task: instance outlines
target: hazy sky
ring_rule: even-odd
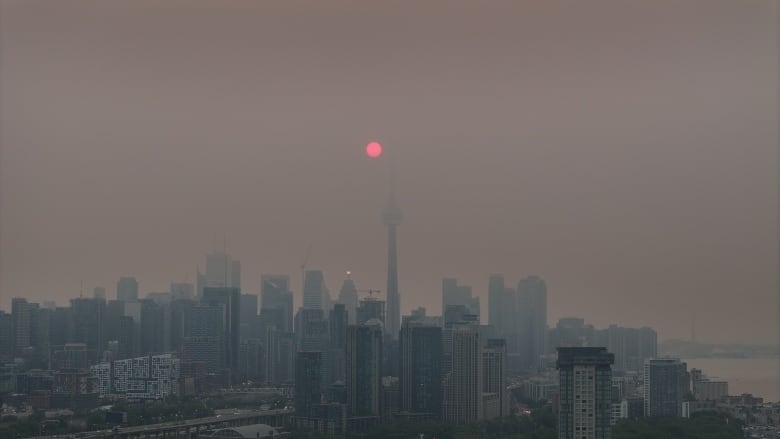
[[[595,324],[651,325],[662,338],[688,337],[693,308],[699,340],[774,342],[777,307],[778,83],[777,2],[772,0],[534,1],[114,1],[0,0],[0,307],[7,309],[13,296],[66,303],[81,287],[106,286],[112,299],[119,276],[136,275],[143,292],[166,290],[170,281],[195,280],[195,268],[226,234],[229,253],[242,262],[244,291],[258,292],[261,273],[290,273],[300,303],[298,268],[311,242],[310,268],[323,268],[334,297],[348,268],[361,288],[385,288],[386,236],[379,216],[387,194],[387,161],[367,159],[361,150],[368,140],[379,139],[397,162],[397,197],[405,217],[399,229],[399,266],[403,313],[420,305],[439,313],[442,277],[455,276],[481,296],[486,321],[488,274],[502,272],[510,283],[532,273],[547,279],[551,325],[561,316],[578,315]]]

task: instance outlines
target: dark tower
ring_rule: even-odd
[[[402,217],[402,213],[395,203],[394,193],[391,179],[391,186],[389,202],[387,207],[383,210],[382,214],[383,222],[387,226],[388,234],[388,265],[387,290],[387,311],[385,325],[386,334],[388,334],[392,340],[396,340],[399,335],[400,321],[400,297],[398,289],[397,253],[396,234],[396,227],[401,223]]]

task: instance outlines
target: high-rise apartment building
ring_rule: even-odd
[[[444,395],[443,400],[443,417],[445,421],[461,424],[471,423],[483,419],[483,368],[482,349],[478,325],[460,325],[453,328],[451,346],[452,344],[451,367],[443,382]]]
[[[442,328],[438,326],[429,326],[414,320],[407,320],[401,329],[400,344],[400,408],[401,412],[418,413],[426,413],[435,418],[440,418],[442,407],[442,391],[441,387],[442,371]]]
[[[506,341],[503,339],[487,339],[487,345],[482,351],[483,371],[483,394],[493,394],[498,405],[496,413],[497,416],[509,416],[509,406],[508,393],[506,389],[506,358],[507,354],[506,349]]]
[[[611,439],[611,429],[612,377],[611,366],[614,362],[614,355],[602,347],[560,347],[558,351],[557,367],[559,371],[559,400],[558,433],[559,439]]]
[[[378,417],[382,415],[382,392],[383,336],[381,326],[377,325],[352,325],[348,326],[346,353],[347,360],[346,369],[346,389],[348,409],[351,416],[357,416],[361,417],[370,416]]]

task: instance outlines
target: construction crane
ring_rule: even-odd
[[[381,290],[377,289],[357,289],[356,292],[363,293],[368,293],[368,299],[371,300],[375,300],[372,295],[375,293],[381,293]]]

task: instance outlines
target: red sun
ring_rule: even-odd
[[[381,144],[375,141],[374,141],[367,143],[365,150],[366,150],[366,154],[371,158],[375,158],[379,157],[382,153],[382,148]]]

